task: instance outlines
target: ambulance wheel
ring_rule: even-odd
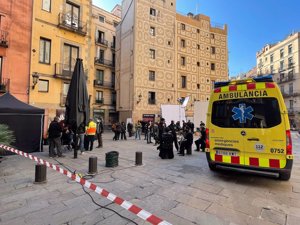
[[[216,165],[212,163],[208,163],[210,170],[214,171],[218,170],[216,168]]]
[[[280,173],[279,179],[281,180],[288,181],[289,180],[291,175],[291,171],[287,172]]]

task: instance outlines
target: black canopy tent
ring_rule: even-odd
[[[16,140],[12,145],[25,152],[29,153],[31,152],[42,151],[42,140],[44,117],[44,109],[37,108],[20,101],[10,94],[7,93],[0,97],[0,124],[4,124],[8,125],[9,129],[13,131],[15,136]]]

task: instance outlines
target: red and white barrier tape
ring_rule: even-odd
[[[0,148],[12,152],[30,159],[35,161],[48,167],[67,176],[73,180],[74,180],[84,186],[105,197],[109,200],[119,205],[125,209],[135,214],[142,219],[151,223],[151,224],[158,225],[173,225],[168,222],[148,212],[117,196],[98,186],[88,181],[83,178],[81,178],[76,174],[72,174],[72,173],[44,160],[32,155],[2,144],[0,144]]]

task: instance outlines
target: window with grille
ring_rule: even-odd
[[[292,50],[292,45],[291,43],[288,47],[288,54],[292,54],[293,48]]]
[[[281,49],[280,52],[280,58],[283,58],[284,56],[284,49]]]
[[[215,68],[215,63],[211,63],[211,70],[213,70],[214,72]]]
[[[148,92],[148,104],[156,104],[155,92]]]
[[[150,8],[150,15],[152,16],[156,16],[156,10],[154,8]]]
[[[181,88],[186,88],[186,76],[181,76]]]
[[[214,54],[215,54],[215,47],[213,45],[211,48],[211,53]]]
[[[99,21],[103,23],[105,22],[105,17],[103,16],[99,16]]]
[[[155,81],[155,71],[150,70],[149,73],[149,80],[151,81]]]
[[[186,61],[185,57],[182,56],[181,59],[181,65],[184,66],[186,65]]]
[[[150,27],[150,34],[151,36],[155,36],[155,27]]]
[[[184,39],[181,39],[181,47],[184,48],[186,47],[186,44]]]
[[[151,59],[155,59],[155,50],[154,49],[150,49],[150,57]]]

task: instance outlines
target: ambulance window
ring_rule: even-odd
[[[213,103],[212,112],[212,123],[217,126],[227,128],[270,128],[276,126],[281,123],[281,118],[279,106],[278,102],[276,98],[248,98],[244,99],[237,99],[223,100],[217,101]]]

